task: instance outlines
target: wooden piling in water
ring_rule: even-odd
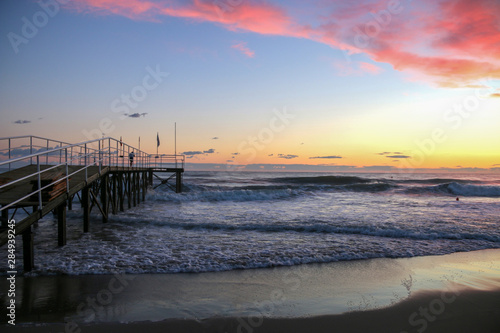
[[[112,178],[112,214],[117,214],[118,210],[118,206],[117,189],[117,175],[115,174],[113,174],[111,180]]]
[[[102,177],[101,178],[101,195],[102,217],[102,222],[107,224],[108,220],[108,187],[109,175],[107,174]]]
[[[90,207],[90,202],[89,198],[90,194],[88,185],[82,189],[82,199],[83,219],[83,228],[84,232],[88,232],[89,230]]]
[[[66,202],[62,203],[64,204],[59,205],[56,209],[57,218],[58,222],[58,246],[62,246],[66,245]]]
[[[124,205],[125,187],[126,189],[125,182],[125,178],[123,174],[124,173],[119,172],[121,173],[117,173],[118,179],[118,185],[119,205],[119,209],[122,213],[124,210]]]
[[[129,209],[132,208],[132,195],[131,197],[132,189],[132,181],[131,183],[132,178],[131,173],[127,173],[127,177],[126,175],[127,181],[127,191],[128,207]]]
[[[176,193],[181,193],[182,191],[182,172],[178,171],[176,171]]]
[[[145,201],[146,199],[147,186],[148,186],[146,175],[148,173],[144,171],[142,173],[142,200]]]

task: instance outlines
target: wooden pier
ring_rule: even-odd
[[[112,138],[97,140],[100,146],[94,150],[86,146],[94,141],[60,147],[46,152],[45,154],[53,159],[57,152],[64,148],[64,154],[59,154],[59,163],[41,164],[40,160],[44,159],[44,152],[2,162],[0,166],[8,164],[11,170],[0,174],[0,203],[1,209],[0,246],[7,244],[9,239],[8,228],[8,221],[13,219],[20,209],[25,212],[21,221],[15,223],[15,236],[22,236],[23,244],[23,259],[24,271],[31,271],[34,267],[34,239],[33,228],[37,226],[40,219],[51,212],[57,216],[58,226],[58,246],[66,246],[66,209],[72,210],[74,200],[79,200],[83,215],[82,228],[84,233],[90,230],[90,214],[94,208],[102,215],[102,222],[106,223],[110,214],[117,214],[137,205],[146,199],[147,188],[153,185],[153,176],[158,177],[164,184],[175,177],[175,185],[173,189],[178,193],[182,192],[182,175],[184,171],[183,155],[176,155],[174,163],[169,167],[157,156],[146,154],[137,149],[127,146],[124,152],[123,144]],[[135,166],[125,165],[130,163],[123,157],[127,151],[135,151],[137,154]],[[30,164],[12,169],[11,164],[30,160]],[[154,173],[164,173],[173,174],[167,179],[162,179]],[[177,156],[182,156],[182,164],[178,165]],[[81,151],[74,154],[73,150],[77,151],[79,146]],[[49,161],[48,156],[44,161]]]

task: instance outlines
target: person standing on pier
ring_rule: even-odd
[[[133,151],[129,153],[130,168],[131,166],[132,168],[134,157],[135,157],[135,153]]]

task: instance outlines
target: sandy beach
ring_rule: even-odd
[[[182,332],[395,332],[498,332],[500,325],[500,250],[485,250],[449,255],[394,259],[387,258],[263,269],[194,274],[170,274],[55,276],[17,277],[17,293],[16,328],[5,324],[5,306],[2,310],[2,331],[23,332],[79,332],[108,331],[135,332],[140,330]],[[2,280],[1,291],[6,290],[5,280]]]

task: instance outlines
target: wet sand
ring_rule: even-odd
[[[142,330],[153,332],[390,332],[500,332],[500,250],[484,250],[457,254],[401,259],[378,259],[250,270],[195,274],[121,275],[18,277],[16,295],[16,328],[1,324],[2,331],[23,332],[136,332]],[[0,283],[2,297],[6,302],[6,282],[4,278]],[[3,305],[1,322],[5,324],[6,313]]]

